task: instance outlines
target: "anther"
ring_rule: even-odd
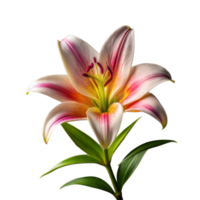
[[[83,73],[82,76],[89,78],[91,78],[99,81],[99,79],[91,74],[87,73]]]
[[[100,69],[101,74],[103,74],[103,69],[102,65],[98,62],[97,61],[97,65]]]
[[[82,76],[86,77],[90,77],[87,73],[83,73]],[[88,67],[90,67],[89,65]]]
[[[96,59],[97,58],[93,57],[94,63],[96,63]]]
[[[92,62],[91,65],[90,65],[86,68],[86,72],[89,72],[91,68],[92,69],[94,66],[94,64]]]
[[[112,79],[113,78],[113,74],[112,71],[108,65],[107,68],[110,74],[109,78],[104,85],[104,87],[108,85]]]

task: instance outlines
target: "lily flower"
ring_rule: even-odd
[[[134,30],[127,26],[123,26],[116,30],[106,41],[101,49],[100,54],[88,44],[82,40],[74,36],[68,36],[60,41],[58,41],[58,45],[64,65],[68,75],[52,75],[41,78],[32,83],[28,88],[28,92],[38,92],[62,102],[52,110],[48,115],[45,121],[43,131],[43,139],[47,144],[53,130],[60,124],[71,121],[88,119],[91,126],[99,142],[103,149],[107,149],[111,144],[117,135],[121,124],[122,118],[124,112],[144,112],[150,115],[160,122],[164,129],[167,124],[167,116],[164,109],[156,97],[152,94],[148,92],[157,85],[166,81],[172,81],[170,73],[164,68],[158,65],[149,63],[141,64],[131,67],[134,54]]]

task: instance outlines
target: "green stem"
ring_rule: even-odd
[[[123,200],[122,194],[121,194],[115,197],[117,198],[115,199],[119,200]]]
[[[117,200],[123,200],[121,192],[118,185],[112,169],[110,163],[108,156],[108,149],[104,149],[105,166],[105,168],[106,168],[112,183],[116,194],[115,196]]]

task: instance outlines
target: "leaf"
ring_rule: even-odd
[[[145,150],[146,150],[159,146],[163,145],[167,143],[173,142],[177,143],[176,141],[172,140],[154,140],[156,141],[151,141],[143,144],[137,147],[130,152],[123,160],[120,164],[121,164],[126,160]]]
[[[62,161],[55,166],[50,170],[41,176],[42,177],[58,169],[69,165],[80,164],[89,163],[93,163],[102,165],[102,162],[98,159],[88,155],[80,155],[72,157],[71,157]]]
[[[120,188],[121,190],[123,186],[133,173],[136,169],[143,157],[146,152],[147,151],[142,151],[144,152],[141,152],[132,157],[131,157],[125,161],[119,166],[117,174],[117,181]]]
[[[66,123],[63,123],[62,126],[68,135],[78,147],[88,154],[95,157],[100,159],[103,160],[103,151],[99,144],[86,134],[80,130],[76,128],[70,124]]]
[[[115,195],[114,191],[113,190],[108,183],[107,183],[103,180],[99,178],[95,177],[81,177],[83,178],[78,178],[71,181],[63,185],[60,189],[67,186],[78,184],[78,185],[82,185],[98,189],[111,193],[111,194]]]
[[[122,131],[116,138],[113,142],[112,144],[108,149],[108,155],[110,161],[112,157],[112,156],[116,150],[125,138],[132,128],[140,118],[139,118],[136,120]]]

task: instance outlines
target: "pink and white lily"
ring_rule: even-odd
[[[119,130],[122,118],[124,112],[144,112],[150,115],[156,119],[162,124],[163,128],[167,125],[167,116],[165,110],[155,96],[148,92],[157,85],[168,80],[172,81],[170,73],[164,68],[158,65],[149,63],[141,64],[131,67],[134,53],[134,32],[129,26],[123,26],[116,30],[106,41],[101,50],[100,54],[88,44],[79,38],[72,36],[67,37],[58,42],[59,49],[68,75],[54,75],[41,78],[32,83],[28,88],[28,92],[39,92],[62,102],[52,110],[48,115],[44,124],[43,133],[44,142],[47,143],[53,130],[61,123],[78,120],[84,120],[88,119],[93,130],[103,149],[108,148],[115,138]]]

